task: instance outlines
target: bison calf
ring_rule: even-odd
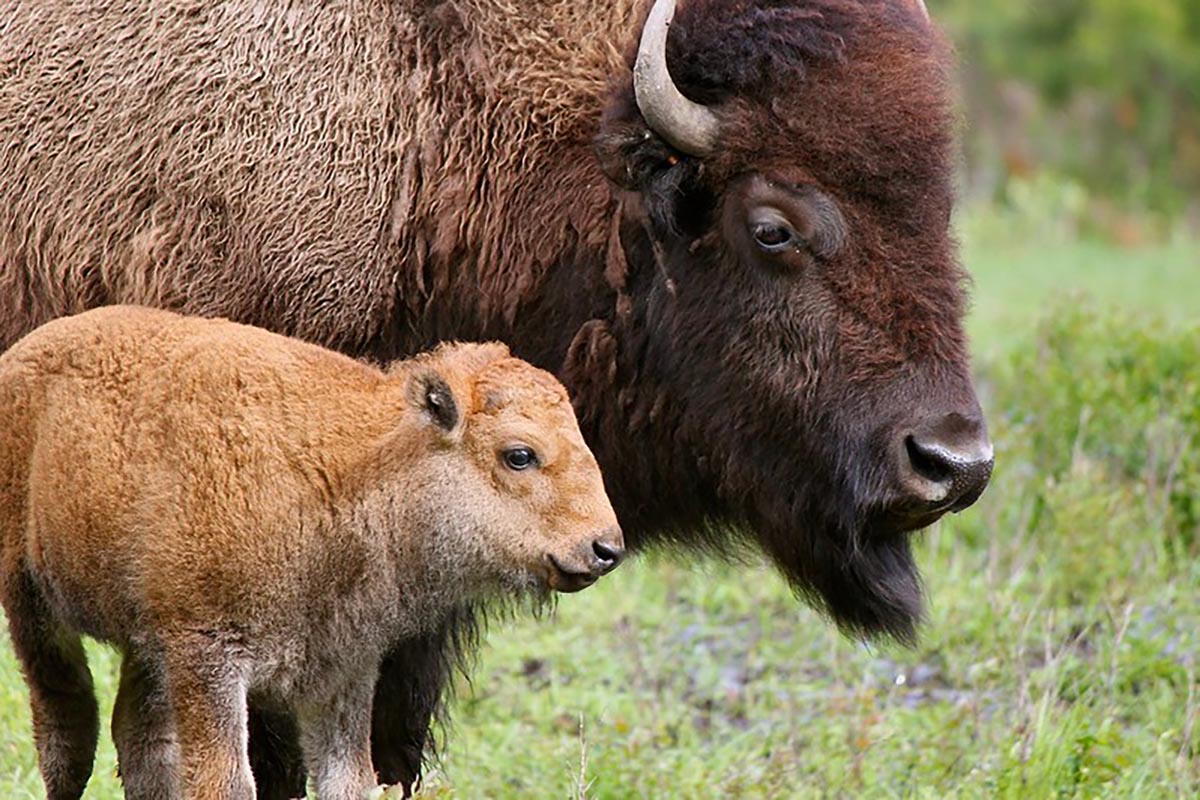
[[[50,798],[79,798],[91,772],[99,718],[80,634],[114,643],[125,652],[112,729],[128,794],[135,797],[250,797],[254,790],[247,754],[247,698],[295,716],[308,769],[322,798],[355,798],[376,784],[370,757],[371,705],[379,663],[395,641],[434,629],[452,608],[493,592],[579,591],[616,565],[624,545],[596,463],[581,436],[565,391],[552,376],[510,356],[503,345],[451,345],[381,370],[326,350],[251,327],[131,307],[111,307],[48,323],[0,357],[0,587],[14,647],[29,685],[39,763]]]

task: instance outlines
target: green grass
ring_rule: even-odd
[[[427,796],[453,798],[967,797],[1194,797],[1200,794],[1200,542],[1200,327],[1200,246],[1186,241],[1131,253],[1088,243],[1009,243],[968,239],[966,251],[976,277],[976,306],[971,321],[983,391],[1000,458],[992,488],[976,508],[933,527],[920,541],[920,557],[930,597],[930,618],[918,647],[868,646],[841,638],[824,620],[795,601],[782,581],[763,565],[698,564],[658,554],[627,565],[592,590],[562,599],[552,619],[519,621],[493,629],[471,685],[461,685],[448,746],[425,784]],[[0,647],[0,798],[41,797],[30,740],[26,694],[9,649]],[[111,745],[104,740],[89,797],[119,797]],[[117,659],[94,647],[93,670],[109,703]],[[1093,300],[1074,299],[1078,287],[1089,287]]]
[[[1051,240],[1043,241],[982,242],[968,247],[969,265],[973,275],[974,308],[969,321],[977,361],[986,366],[986,361],[1031,341],[1032,326],[1045,315],[1081,297],[1092,297],[1111,307],[1155,315],[1173,323],[1200,322],[1200,241],[1182,239],[1132,250],[1118,249],[1101,242]]]

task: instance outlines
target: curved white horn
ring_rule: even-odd
[[[666,57],[666,42],[670,23],[674,16],[675,0],[656,0],[643,29],[634,70],[634,91],[638,107],[648,126],[681,152],[695,156],[703,156],[712,153],[718,141],[719,120],[710,109],[685,97],[675,84],[668,71]]]

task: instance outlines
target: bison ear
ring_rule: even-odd
[[[660,173],[669,170],[680,163],[682,155],[651,130],[640,114],[633,99],[632,88],[616,95],[613,103],[604,111],[599,131],[593,142],[593,148],[603,173],[621,188],[632,191],[644,191]]]
[[[460,416],[459,405],[450,386],[442,376],[436,373],[429,373],[420,381],[421,387],[421,402],[424,410],[432,420],[436,424],[447,433],[453,432],[459,423]]]
[[[618,187],[639,194],[646,213],[656,228],[670,233],[688,227],[679,217],[681,201],[698,187],[703,164],[699,159],[688,157],[673,148],[649,128],[637,110],[630,91],[605,112],[598,134],[593,141],[593,147],[602,171]]]

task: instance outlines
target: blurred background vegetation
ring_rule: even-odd
[[[999,4],[972,0],[926,0],[930,10],[956,43],[961,67],[961,100],[964,118],[965,195],[969,203],[994,202],[1001,208],[1049,218],[1077,233],[1131,247],[1200,228],[1200,0],[1011,0]]]

